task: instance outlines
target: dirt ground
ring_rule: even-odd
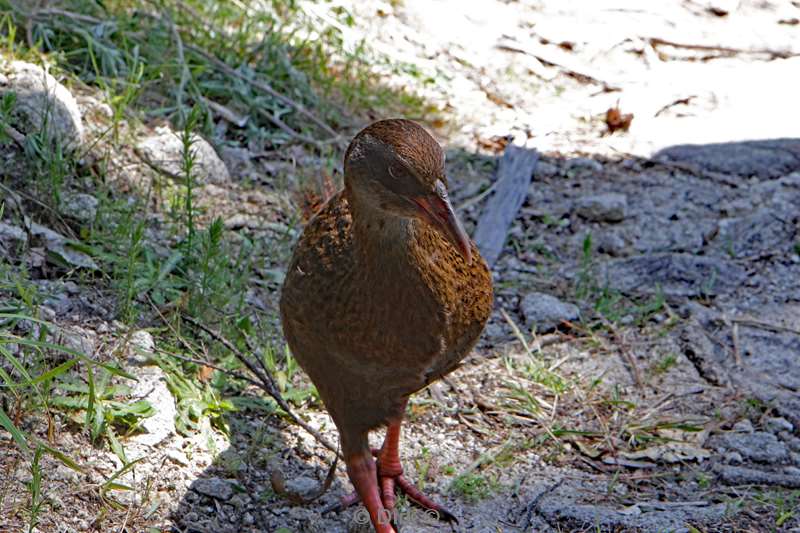
[[[381,73],[386,83],[413,89],[443,110],[448,122],[431,124],[447,151],[453,198],[470,232],[474,229],[506,142],[515,142],[542,153],[526,200],[511,229],[505,251],[494,268],[496,308],[480,344],[458,371],[412,398],[401,451],[408,476],[459,516],[458,526],[444,525],[403,501],[398,514],[401,531],[529,532],[533,531],[800,531],[800,106],[796,104],[800,67],[800,3],[787,1],[518,1],[405,0],[397,2],[340,2],[354,14],[355,26],[340,28],[353,47],[361,40],[417,68]],[[300,428],[276,417],[247,412],[230,417],[231,440],[207,427],[188,438],[169,430],[171,397],[153,368],[138,367],[144,393],[165,409],[161,426],[126,442],[127,456],[144,459],[119,479],[135,489],[114,497],[125,506],[99,517],[102,500],[94,489],[121,465],[112,452],[92,448],[81,432],[60,431],[58,445],[93,467],[84,478],[53,461],[48,486],[50,502],[60,510],[39,526],[39,531],[314,532],[367,532],[363,511],[322,512],[352,489],[340,464],[330,490],[314,503],[297,506],[272,490],[272,479],[282,477],[290,493],[311,494],[324,479],[333,455]],[[104,294],[58,286],[53,318],[96,351],[121,349],[117,323],[99,311]],[[230,184],[205,184],[204,200],[234,228],[279,220],[288,200],[240,187],[233,169]],[[310,408],[301,415],[335,443],[336,429],[323,409]],[[0,471],[20,480],[29,475],[10,453],[0,456]],[[607,110],[634,115],[627,130],[608,133]],[[250,288],[268,309],[276,304],[275,284]],[[89,94],[80,101],[85,117],[98,107]],[[0,520],[0,531],[16,531],[21,525]],[[124,172],[148,176],[142,162]],[[0,450],[12,448],[11,438],[2,433]],[[326,3],[309,7],[326,18]],[[541,292],[559,300],[542,306]],[[15,494],[6,494],[6,506],[13,508]]]

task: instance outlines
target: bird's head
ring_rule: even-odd
[[[444,166],[445,156],[438,142],[422,127],[413,121],[402,119],[390,119],[375,122],[358,133],[349,146],[344,159],[345,183],[348,191],[360,201],[396,216],[419,220],[430,225],[456,247],[467,261],[471,262],[471,246],[469,238],[461,225],[449,200]]]

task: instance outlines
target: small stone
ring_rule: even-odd
[[[576,321],[580,319],[580,315],[578,307],[573,304],[563,302],[557,298],[548,294],[535,292],[525,295],[520,305],[523,314],[525,318],[526,328],[530,330],[535,327],[537,332],[544,332],[551,331],[557,328],[563,320],[572,321]]]
[[[582,197],[577,201],[576,212],[585,219],[598,222],[621,222],[625,217],[627,206],[627,198],[624,194],[612,193],[606,193]]]
[[[794,428],[793,424],[784,418],[782,417],[771,417],[766,419],[765,423],[766,429],[773,433],[779,433],[782,431],[793,432]]]
[[[754,429],[753,425],[749,419],[742,419],[734,424],[732,428],[733,431],[741,433],[753,433]]]
[[[725,462],[729,464],[739,464],[743,462],[743,458],[741,454],[735,451],[733,451],[726,454],[724,458]]]
[[[250,512],[247,512],[243,515],[242,520],[244,525],[249,526],[253,525],[255,521],[254,517],[253,516]]]
[[[82,223],[87,224],[95,220],[97,209],[99,202],[94,196],[83,193],[74,193],[70,194],[65,194],[62,198],[61,209],[62,213]]]
[[[603,232],[597,238],[596,243],[598,251],[615,257],[624,256],[627,246],[627,245],[623,237],[615,233]]]
[[[128,347],[128,361],[134,364],[142,365],[149,362],[154,353],[155,345],[154,340],[151,334],[144,330],[137,330],[130,336]]]
[[[189,466],[189,461],[186,455],[182,451],[171,449],[167,451],[166,455],[170,460],[179,465],[184,466]]]
[[[31,235],[38,245],[42,245],[47,251],[47,261],[57,266],[76,267],[94,270],[98,270],[99,268],[92,258],[87,254],[72,247],[64,236],[56,232],[51,229],[32,222],[30,230]]]
[[[184,171],[182,167],[184,149],[181,139],[181,134],[166,127],[157,128],[155,133],[141,141],[137,146],[137,150],[149,164],[175,179],[185,180]],[[230,176],[227,168],[214,149],[207,141],[197,135],[193,135],[190,151],[194,154],[193,179],[199,183],[209,183],[224,184],[230,181]]]
[[[219,500],[226,501],[232,497],[234,492],[232,484],[228,481],[220,478],[213,477],[211,478],[203,478],[195,480],[190,487],[197,493]]]
[[[304,497],[308,497],[314,495],[319,491],[320,483],[315,479],[305,476],[301,476],[296,478],[286,481],[286,488],[290,493]]]
[[[603,172],[603,165],[597,161],[593,159],[585,157],[576,157],[567,161],[566,166],[568,170],[578,169],[579,170],[586,170],[594,172]]]
[[[10,259],[17,256],[19,252],[23,250],[27,243],[27,234],[22,228],[1,222],[0,223],[0,258]]]

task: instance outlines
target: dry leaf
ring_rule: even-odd
[[[605,121],[608,128],[608,132],[613,134],[614,132],[619,130],[624,131],[628,131],[634,116],[632,113],[624,114],[621,111],[618,104],[616,106],[608,109],[606,113]]]

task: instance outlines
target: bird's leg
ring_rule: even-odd
[[[380,482],[382,499],[384,507],[392,512],[396,501],[394,490],[396,486],[412,500],[423,508],[433,511],[437,518],[447,521],[457,522],[455,516],[444,507],[434,502],[403,476],[403,469],[400,462],[399,451],[400,430],[403,419],[399,419],[389,423],[382,447],[372,452],[377,458],[377,471]]]
[[[392,525],[391,512],[384,507],[378,487],[375,462],[366,446],[362,451],[345,458],[348,474],[361,501],[367,509],[372,523],[377,533],[396,533]]]

